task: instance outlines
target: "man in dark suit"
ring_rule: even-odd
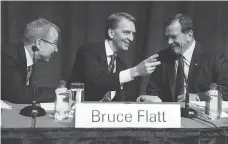
[[[107,21],[106,34],[106,40],[101,42],[93,43],[88,44],[80,48],[77,53],[75,62],[72,71],[71,82],[81,82],[85,84],[85,101],[125,101],[127,98],[125,88],[126,83],[132,81],[135,77],[140,76],[147,75],[153,72],[156,66],[160,64],[156,59],[157,55],[154,55],[143,61],[139,64],[133,68],[127,69],[122,56],[117,52],[127,50],[131,44],[134,38],[135,31],[135,18],[129,14],[125,13],[115,13],[110,15]]]
[[[223,100],[228,100],[228,62],[226,57],[223,52],[218,49],[208,49],[200,45],[194,38],[194,32],[192,20],[186,15],[178,14],[168,22],[165,30],[165,34],[167,37],[169,48],[159,52],[159,58],[161,62],[161,65],[155,69],[155,71],[151,74],[146,91],[146,95],[139,97],[143,101],[158,101],[159,97],[163,102],[185,101],[186,87],[188,87],[189,97],[189,101],[205,100],[205,96],[203,93],[210,89],[211,83],[216,83],[222,87]],[[182,65],[182,69],[180,70],[182,74],[178,76],[178,65]],[[182,76],[182,83],[179,81]],[[181,86],[183,88],[181,93],[180,89]]]
[[[45,19],[41,18],[27,24],[21,41],[22,42],[10,44],[2,48],[2,73],[1,77],[2,81],[2,100],[7,100],[14,103],[30,103],[34,100],[38,102],[44,102],[54,100],[55,96],[54,89],[51,89],[43,87],[36,88],[35,98],[33,99],[32,80],[32,69],[34,65],[33,62],[33,58],[34,54],[33,49],[35,49],[35,61],[39,61],[48,62],[53,54],[53,53],[58,51],[57,47],[59,28],[54,24]]]

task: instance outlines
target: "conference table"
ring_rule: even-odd
[[[47,111],[47,115],[40,117],[36,117],[36,128],[32,128],[32,120],[30,117],[26,117],[19,114],[20,110],[27,105],[25,104],[16,104],[5,102],[12,106],[12,109],[2,109],[1,118],[1,126],[2,142],[5,143],[65,143],[63,144],[69,143],[91,144],[93,143],[97,144],[116,143],[127,143],[131,144],[135,143],[139,144],[152,143],[158,144],[171,143],[187,143],[191,144],[198,143],[208,143],[208,141],[216,143],[224,144],[228,144],[228,117],[217,120],[211,121],[219,128],[215,128],[212,124],[208,123],[196,118],[191,119],[189,118],[181,118],[181,128],[164,129],[154,128],[106,128],[80,129],[72,127],[72,122],[73,118],[71,117],[65,120],[60,121],[53,118],[53,111]]]

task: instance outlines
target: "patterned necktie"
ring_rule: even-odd
[[[29,80],[32,74],[32,66],[29,66],[27,69],[26,83],[26,85],[29,85]]]
[[[183,57],[184,56],[180,56],[180,58],[178,60],[178,64],[176,77],[175,92],[175,97],[177,102],[177,98],[179,95],[183,95],[184,93],[184,75],[183,71],[184,72]]]
[[[111,60],[108,66],[108,73],[113,73],[114,67],[115,65],[114,64],[116,59],[116,55],[111,55],[110,58],[111,56]],[[112,100],[111,97],[111,91],[108,91],[103,97],[101,100],[102,101],[111,101]]]

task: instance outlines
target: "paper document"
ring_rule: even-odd
[[[205,110],[205,101],[190,101],[190,106],[195,107],[204,108]],[[228,101],[222,101],[222,110],[228,109]],[[221,116],[222,118],[227,117],[228,117],[228,114],[226,112],[222,111]]]
[[[55,106],[55,103],[40,103],[41,107],[45,109],[46,110],[54,110]]]
[[[205,101],[190,101],[190,106],[192,106],[196,105],[200,107],[205,107]],[[222,109],[228,109],[228,101],[222,101]]]
[[[8,104],[1,100],[1,109],[12,109],[12,106],[8,105]]]
[[[55,103],[40,103],[41,107],[45,109],[47,111],[54,111],[55,107]],[[69,113],[69,117],[73,117],[74,111],[74,109],[71,109]],[[52,114],[50,115],[54,117],[54,115]]]
[[[227,117],[228,117],[228,114],[224,112],[222,112],[221,115],[222,118]]]

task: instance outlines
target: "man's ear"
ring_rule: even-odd
[[[42,40],[41,39],[37,39],[35,43],[35,45],[37,49],[36,51],[39,51],[41,46]]]
[[[191,29],[188,33],[188,41],[191,41],[193,38],[193,31]]]
[[[108,30],[108,34],[111,39],[114,37],[114,33],[113,29],[109,28]]]

